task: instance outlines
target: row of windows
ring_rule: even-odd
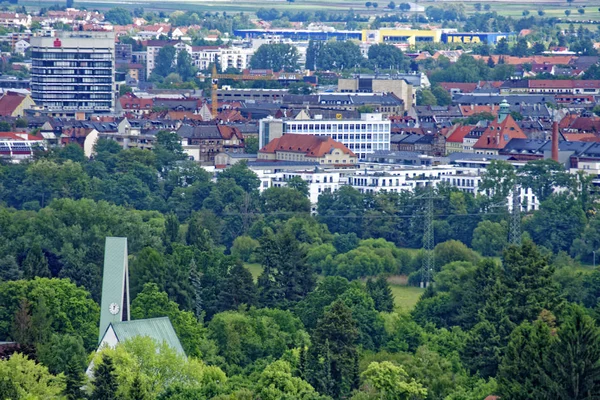
[[[52,83],[66,83],[64,84],[73,83],[81,83],[108,84],[112,84],[112,77],[57,77],[35,76],[31,77],[31,83],[41,83],[45,84]]]
[[[32,93],[34,100],[60,100],[58,99],[67,100],[86,100],[91,99],[112,100],[112,95],[109,93],[105,94],[101,93],[79,93],[75,92],[71,93],[39,93],[36,92]]]
[[[288,124],[287,127],[291,132],[296,131],[315,131],[338,132],[354,131],[375,132],[389,132],[390,128],[390,124],[359,124],[337,123],[317,124],[311,123],[309,124]]]
[[[52,102],[44,102],[43,105],[50,108],[54,107],[59,108],[73,108],[71,109],[86,108],[105,109],[107,110],[111,108],[111,102],[80,102],[58,101]]]
[[[390,138],[388,134],[333,134],[329,136],[334,140],[344,141],[353,140],[358,140],[363,141],[367,140],[372,141],[389,142]]]
[[[85,86],[71,86],[55,85],[57,86],[49,85],[44,85],[32,84],[31,87],[32,91],[60,91],[64,92],[71,91],[84,92],[95,91],[112,92],[112,85],[97,86],[99,85]]]
[[[112,71],[109,69],[92,70],[86,69],[49,69],[36,67],[31,70],[31,74],[50,75],[96,75],[105,76],[112,75]]]
[[[113,53],[98,53],[70,52],[45,52],[33,51],[31,56],[33,60],[37,59],[56,60],[66,60],[70,59],[77,60],[113,60]]]
[[[48,61],[32,60],[32,67],[73,67],[86,68],[90,67],[97,68],[112,68],[113,64],[111,61]]]
[[[375,144],[367,143],[368,144],[362,143],[358,144],[350,143],[346,146],[351,150],[383,150],[389,150],[389,144],[383,143],[373,143]]]

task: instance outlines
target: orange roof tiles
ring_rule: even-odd
[[[574,142],[600,142],[600,137],[595,135],[596,134],[588,133],[563,133],[563,135],[567,141]]]
[[[473,126],[468,126],[470,125],[465,126],[459,125],[450,135],[446,140],[446,142],[458,143],[462,143],[465,136],[469,134],[473,128]]]
[[[6,140],[10,141],[14,140],[16,141],[23,140],[38,141],[42,141],[44,138],[40,136],[36,136],[29,134],[21,132],[0,132],[0,140]]]
[[[510,140],[516,138],[527,139],[526,136],[518,125],[510,115],[507,115],[502,122],[498,122],[498,119],[492,121],[482,135],[474,145],[474,149],[494,149],[498,150],[503,149]]]
[[[333,149],[339,149],[344,153],[354,158],[356,155],[340,142],[335,141],[329,137],[311,135],[297,134],[286,134],[278,138],[274,139],[258,152],[265,153],[275,153],[278,151],[302,153],[309,157],[322,157],[326,154],[330,153]]]
[[[496,116],[498,112],[498,107],[494,107],[487,105],[459,105],[460,109],[463,116],[468,117],[477,114],[484,113],[490,113]]]
[[[526,63],[535,64],[533,63],[541,64],[545,63],[558,65],[556,64],[564,65],[568,64],[573,59],[578,57],[569,55],[559,56],[560,55],[552,56],[538,56],[522,57],[518,57],[503,55],[496,55],[488,56],[474,55],[473,57],[476,59],[482,59],[487,62],[490,56],[496,65],[502,57],[505,64],[516,65],[521,65]]]
[[[13,92],[8,92],[0,98],[0,116],[11,116],[14,111],[21,105],[26,96]]]

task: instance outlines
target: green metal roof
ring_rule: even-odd
[[[111,237],[107,237],[106,240],[103,273],[102,293],[101,300],[101,310],[99,330],[99,343],[110,323],[125,321],[130,320],[129,311],[130,307],[129,302],[128,265],[127,238]],[[116,314],[110,313],[110,307],[113,302],[117,304],[119,308]]]
[[[178,353],[185,356],[185,353],[174,329],[168,317],[145,319],[122,322],[113,322],[112,326],[119,342],[138,336],[146,336],[156,340],[159,343],[165,342]]]

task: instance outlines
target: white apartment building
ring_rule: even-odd
[[[253,49],[234,47],[227,48],[221,48],[218,56],[219,58],[219,63],[222,71],[224,71],[228,68],[235,68],[239,70],[243,70],[249,68],[251,58],[254,53]]]
[[[218,61],[220,57],[220,53],[222,49],[220,46],[192,46],[191,58],[194,65],[196,67],[200,70],[208,70],[211,64],[213,64]]]
[[[288,133],[328,136],[335,140],[340,142],[362,159],[377,150],[390,150],[390,141],[391,121],[383,119],[382,114],[362,114],[360,120],[324,120],[317,117],[311,120],[301,119],[275,119],[269,118],[259,121],[259,146],[262,148],[272,140]]]
[[[160,51],[163,47],[171,45],[176,49],[175,59],[181,50],[186,50],[190,55],[192,51],[192,46],[181,41],[169,41],[151,40],[147,42],[146,59],[146,70],[147,78],[149,78],[156,65],[156,59]]]
[[[283,187],[287,185],[287,181],[293,177],[298,176],[308,183],[309,189],[309,198],[312,205],[312,211],[316,213],[316,206],[319,196],[323,193],[337,191],[342,185],[350,185],[362,193],[397,192],[408,191],[412,192],[418,187],[436,186],[441,184],[445,184],[455,187],[464,192],[475,194],[481,193],[480,187],[482,175],[486,169],[445,165],[429,167],[397,166],[370,164],[364,164],[364,167],[353,169],[322,169],[308,168],[303,170],[268,168],[251,168],[258,176],[261,181],[260,192],[272,187]],[[519,194],[523,212],[539,209],[539,202],[530,189],[519,188]],[[508,209],[512,209],[512,194],[507,200]]]
[[[279,171],[275,172],[271,170],[267,170],[263,169],[255,171],[261,180],[260,190],[261,192],[271,187],[283,187],[287,186],[287,181],[293,177],[299,177],[308,183],[309,191],[309,197],[311,204],[316,205],[321,194],[327,192],[334,192],[342,185],[347,184],[347,178],[348,170],[326,169],[319,169],[317,170],[313,169]]]
[[[18,28],[22,27],[29,28],[32,22],[32,17],[30,14],[24,13],[4,12],[0,12],[0,26],[4,28]]]
[[[175,47],[176,51],[175,58],[183,50],[187,51],[190,55],[193,64],[200,70],[208,70],[211,64],[218,62],[223,72],[228,68],[236,68],[240,70],[249,68],[250,64],[250,60],[254,52],[253,49],[234,47],[212,46],[194,46],[182,41],[148,40],[145,60],[147,77],[149,78],[156,65],[156,59],[159,53],[162,48],[169,45]]]

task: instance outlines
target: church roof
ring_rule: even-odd
[[[99,330],[100,340],[111,322],[115,322],[129,319],[129,295],[128,272],[127,247],[127,238],[111,237],[106,238],[101,304],[101,314]],[[116,314],[109,313],[109,310],[112,303],[118,304],[119,308]]]
[[[160,343],[165,342],[178,353],[185,356],[184,350],[168,317],[162,317],[158,318],[144,319],[110,323],[119,342],[125,341],[131,338],[139,336],[146,336],[151,338]]]

